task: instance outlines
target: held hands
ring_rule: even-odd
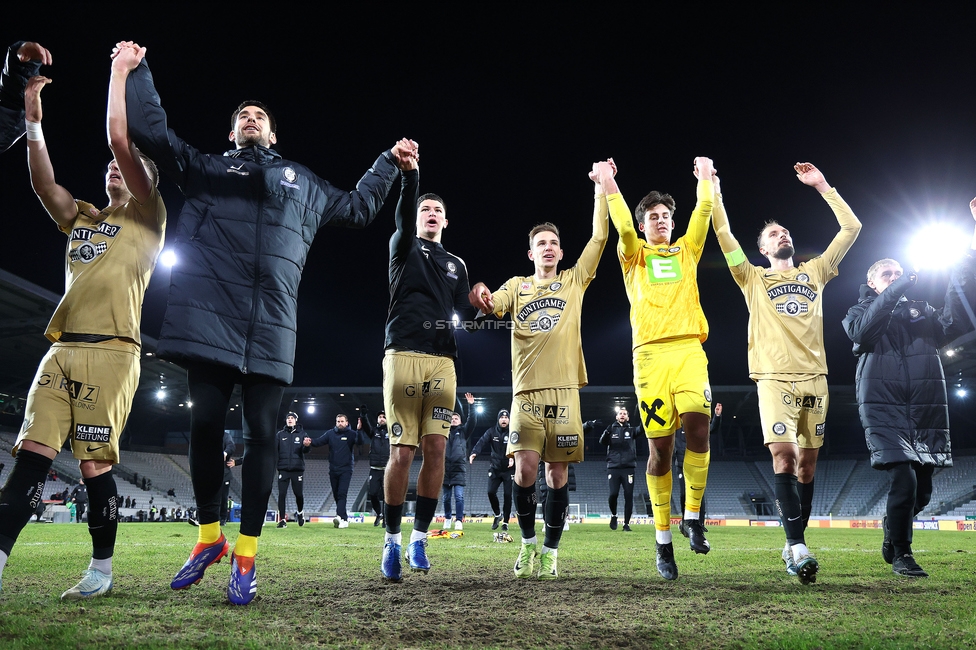
[[[831,188],[827,183],[823,174],[812,164],[808,162],[801,163],[797,162],[794,166],[798,179],[804,184],[815,188],[822,194]]]
[[[484,283],[478,282],[471,290],[468,297],[470,305],[478,309],[484,314],[491,314],[494,310],[493,299],[490,291]]]
[[[722,415],[723,407],[721,403],[716,403],[715,407],[714,412],[715,417],[718,417]]]
[[[696,179],[711,179],[713,175],[717,173],[712,160],[706,157],[696,157],[693,162],[694,168],[693,172]]]
[[[236,465],[234,460],[235,459],[231,458],[226,461],[226,465],[228,468],[232,468]]]
[[[113,49],[111,54],[112,62],[112,71],[119,72],[128,73],[135,69],[142,61],[147,51],[145,47],[141,47],[137,44],[131,41],[123,41],[117,43]]]
[[[588,177],[596,184],[600,185],[606,180],[615,177],[617,170],[616,166],[612,158],[608,158],[607,160],[593,163],[591,171],[588,173]]]
[[[26,42],[18,48],[17,54],[18,58],[21,62],[33,61],[40,61],[42,65],[53,65],[53,58],[50,52],[38,43],[34,42]]]
[[[475,401],[474,395],[469,392],[465,394],[465,398],[467,402],[469,405],[473,405]]]
[[[34,76],[29,79],[25,91],[25,113],[26,121],[39,123],[42,119],[42,108],[40,95],[42,88],[53,81],[51,79],[43,76]]]
[[[395,160],[397,167],[402,171],[414,170],[419,168],[419,144],[412,140],[404,138],[396,143],[391,149],[391,153]]]
[[[311,446],[311,438],[307,436],[303,439],[303,445],[307,447]]]
[[[718,176],[716,171],[713,171],[711,179],[713,184],[713,190],[715,195],[720,195],[721,193],[720,179]]]

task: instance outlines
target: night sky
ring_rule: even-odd
[[[3,46],[20,39],[37,40],[52,51],[55,64],[41,72],[55,80],[44,92],[44,129],[59,182],[78,198],[105,205],[103,170],[110,157],[104,126],[110,50],[117,40],[132,39],[144,45],[171,128],[205,153],[229,150],[230,113],[243,98],[268,102],[278,121],[278,151],[341,188],[351,189],[379,153],[404,136],[421,143],[421,189],[444,196],[450,224],[443,238],[446,249],[466,259],[472,279],[496,287],[510,276],[531,274],[526,233],[537,222],[550,220],[561,226],[568,268],[590,235],[593,184],[585,177],[593,161],[615,157],[619,184],[631,208],[652,188],[672,193],[677,201],[676,234],[683,234],[694,200],[693,158],[701,154],[715,159],[733,229],[753,263],[764,263],[753,242],[765,219],[777,219],[793,233],[799,262],[822,252],[838,229],[835,219],[816,191],[795,180],[793,163],[813,161],[846,199],[865,227],[825,295],[825,327],[831,383],[853,384],[854,358],[840,323],[872,261],[888,256],[904,259],[908,240],[937,216],[972,231],[968,202],[976,193],[976,40],[970,31],[974,16],[948,3],[894,16],[892,4],[837,12],[818,4],[770,13],[741,2],[722,10],[613,9],[607,6],[446,5],[425,15],[370,3],[363,11],[328,9],[330,19],[313,21],[302,3],[245,3],[215,9],[196,4],[136,5],[135,14],[78,2],[68,11],[57,5],[3,23]],[[379,217],[363,232],[323,228],[312,247],[301,287],[295,386],[378,386],[388,294],[387,268],[398,182]],[[53,291],[63,292],[64,239],[30,191],[23,141],[0,157],[7,235],[0,267]],[[629,308],[614,250],[618,238],[612,228],[607,250],[584,302],[583,337],[591,384],[626,385],[631,382]],[[712,330],[706,345],[712,385],[746,384],[746,307],[711,233],[700,266],[701,301]],[[462,387],[511,383],[507,332],[462,333]],[[146,297],[142,331],[157,336],[168,286],[167,272],[159,268]],[[947,275],[929,273],[911,295],[941,305]],[[161,185],[173,234],[183,196],[166,180]]]

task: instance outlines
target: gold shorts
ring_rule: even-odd
[[[829,401],[826,377],[821,374],[812,379],[794,382],[769,379],[757,380],[757,384],[761,426],[765,444],[781,442],[795,443],[802,448],[820,448],[823,444],[826,415]]]
[[[583,450],[582,422],[580,413],[579,390],[574,388],[527,391],[515,395],[511,410],[510,434],[507,448],[509,457],[519,450],[535,450],[544,462],[583,462]]]
[[[101,343],[54,343],[42,360],[28,394],[23,425],[13,449],[14,455],[25,439],[59,450],[69,436],[75,459],[107,461],[117,465],[119,461],[118,441],[127,420],[140,377],[140,350],[136,344],[115,340]]]
[[[383,362],[383,390],[386,415],[389,425],[390,443],[416,447],[423,436],[433,434],[448,436],[455,405],[457,380],[453,358],[414,352],[387,350]]]
[[[707,358],[698,339],[693,339],[643,346],[634,352],[634,381],[639,407],[639,415],[648,438],[668,437],[680,426],[679,416],[684,413],[700,413],[711,417],[711,394],[707,370]]]

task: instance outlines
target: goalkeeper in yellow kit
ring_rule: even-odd
[[[707,373],[707,360],[701,345],[707,337],[708,325],[701,308],[697,283],[697,269],[712,213],[714,167],[710,158],[700,157],[694,160],[698,199],[685,234],[671,244],[675,206],[672,196],[654,191],[643,198],[634,214],[646,241],[640,240],[628,208],[612,177],[601,178],[612,220],[620,236],[617,252],[630,302],[633,338],[634,378],[640,416],[649,440],[650,455],[647,467],[647,481],[656,529],[657,569],[664,579],[675,580],[678,574],[672,545],[670,501],[672,489],[671,463],[674,446],[674,434],[680,422],[688,441],[683,469],[686,480],[686,507],[682,522],[689,534],[691,550],[703,554],[711,550],[699,515],[709,467],[709,421],[711,409],[711,394]]]

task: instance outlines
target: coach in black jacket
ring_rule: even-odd
[[[317,447],[325,445],[329,446],[330,480],[333,494],[336,501],[337,515],[333,521],[335,528],[348,528],[347,497],[348,489],[351,479],[355,460],[354,455],[354,449],[356,445],[366,444],[367,440],[361,430],[354,430],[348,427],[348,417],[344,414],[337,414],[336,419],[336,426],[314,440],[306,438],[312,447]]]
[[[185,366],[194,406],[191,417],[191,473],[200,515],[200,544],[223,543],[207,525],[218,522],[220,481],[218,466],[224,417],[235,384],[242,385],[246,465],[242,479],[242,522],[235,555],[252,564],[272,484],[277,410],[284,386],[292,381],[296,334],[298,287],[308,251],[317,230],[324,225],[361,228],[373,221],[399,171],[393,160],[403,145],[382,153],[351,192],[339,190],[302,165],[284,159],[270,147],[277,142],[276,122],[268,107],[257,101],[244,101],[233,113],[229,138],[236,146],[223,155],[205,155],[183,141],[169,127],[145,59],[129,73],[126,85],[127,113],[131,138],[186,195],[175,239],[180,262],[173,270],[168,302],[157,350],[159,356]],[[197,572],[190,560],[173,586],[182,585]],[[255,592],[249,589],[243,603],[249,602]]]
[[[617,516],[617,504],[620,488],[623,487],[625,501],[623,531],[630,531],[629,522],[633,512],[633,488],[637,457],[636,452],[636,438],[639,428],[630,424],[628,411],[624,406],[617,411],[616,420],[600,435],[599,444],[607,447],[607,461],[609,492],[609,506],[611,514],[610,528],[615,531],[618,525]]]
[[[509,410],[501,409],[498,414],[496,425],[488,429],[473,447],[469,460],[470,465],[486,445],[490,445],[491,457],[491,464],[488,474],[489,479],[488,492],[488,498],[494,514],[492,529],[497,529],[499,524],[503,520],[497,493],[500,484],[504,486],[504,522],[502,526],[502,530],[508,531],[508,523],[511,516],[512,495],[514,478],[514,459],[507,456],[507,447],[509,436]]]
[[[445,512],[445,528],[449,527],[452,516],[451,501],[453,497],[455,503],[454,514],[456,518],[454,529],[459,531],[463,529],[464,510],[464,488],[466,484],[467,452],[468,439],[473,431],[477,421],[477,415],[472,408],[474,401],[474,396],[470,393],[466,393],[465,397],[468,404],[468,416],[462,426],[461,414],[456,412],[452,415],[450,431],[448,437],[445,458],[445,469],[442,489]]]
[[[25,133],[25,115],[24,94],[27,82],[33,76],[38,75],[41,64],[48,65],[52,63],[50,52],[35,42],[18,41],[8,48],[0,82],[0,152],[5,151]]]
[[[370,468],[367,491],[370,504],[376,515],[373,526],[379,526],[385,522],[384,486],[386,466],[390,457],[390,444],[385,411],[381,410],[377,413],[376,427],[370,427],[368,410],[363,404],[360,408],[360,420],[366,437],[370,445],[368,460]]]
[[[884,258],[870,267],[857,304],[850,308],[843,322],[846,332],[854,343],[853,352],[857,356],[856,391],[861,421],[874,468],[888,471],[892,481],[887,500],[887,513],[883,523],[885,537],[882,547],[883,559],[892,564],[894,573],[909,577],[928,576],[914,560],[911,548],[914,518],[930,501],[932,490],[932,478],[935,467],[952,465],[946,387],[939,350],[946,342],[973,328],[963,303],[976,304],[976,280],[973,257],[953,270],[943,309],[936,309],[926,302],[907,300],[904,295],[916,282],[916,273],[904,274],[898,261]],[[973,212],[976,217],[976,202],[974,198]]]

